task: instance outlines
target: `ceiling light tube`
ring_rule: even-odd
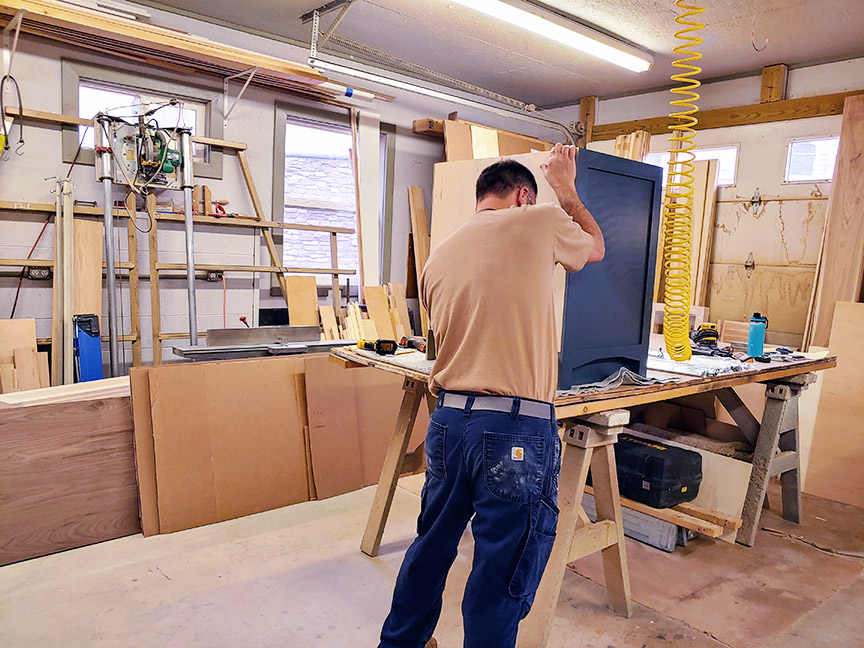
[[[309,65],[318,69],[348,75],[353,77],[441,100],[487,111],[504,117],[513,118],[550,128],[564,133],[569,143],[574,143],[573,133],[565,126],[553,120],[536,115],[531,115],[498,108],[486,104],[410,83],[332,62],[310,57],[307,61]]]
[[[452,0],[456,3],[585,53],[638,73],[647,71],[654,61],[651,55],[574,21],[567,20],[553,13],[523,2],[514,5],[514,0]]]

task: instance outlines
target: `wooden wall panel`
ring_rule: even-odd
[[[0,565],[137,533],[139,529],[138,500],[132,444],[132,422],[129,396],[84,401],[1,408],[0,414]]]
[[[102,308],[102,288],[103,272],[102,268],[103,252],[103,236],[104,226],[102,222],[95,220],[76,218],[74,229],[74,314],[94,314],[101,318]],[[107,321],[99,327],[107,334]]]
[[[808,266],[815,270],[818,261],[825,220],[826,204],[825,199],[775,201],[763,203],[754,214],[746,202],[724,202],[717,205],[712,257],[714,263],[745,263],[749,254],[753,254],[756,265],[795,266]]]
[[[726,264],[712,263],[709,276],[709,295],[708,302],[711,320],[716,322],[720,320],[748,321],[754,312],[758,311],[769,316],[769,333],[795,334],[799,343],[804,329],[814,277],[814,269],[770,266],[756,267],[749,278],[743,264]]]

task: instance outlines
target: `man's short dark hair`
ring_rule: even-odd
[[[524,187],[528,187],[536,198],[538,191],[538,187],[532,172],[522,164],[513,160],[505,160],[492,164],[481,172],[476,184],[476,200],[479,201],[491,195],[495,195],[504,198],[514,190]]]

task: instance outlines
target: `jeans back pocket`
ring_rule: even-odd
[[[441,424],[431,420],[428,428],[425,442],[426,464],[426,470],[433,477],[441,479],[446,479],[446,460],[445,447],[447,431],[447,426]]]
[[[487,488],[498,497],[511,502],[520,503],[532,503],[540,497],[542,491],[545,463],[545,446],[544,439],[540,437],[492,432],[485,432],[483,442],[484,458],[484,477]]]

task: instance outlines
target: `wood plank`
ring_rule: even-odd
[[[13,319],[0,320],[0,365],[14,365],[14,350],[18,348],[31,348],[35,351],[37,346],[36,337],[35,319],[29,318]]]
[[[469,160],[473,158],[473,154],[471,128],[468,124],[449,119],[444,121],[445,157],[447,161]]]
[[[838,153],[828,206],[825,236],[815,292],[814,304],[809,318],[811,322],[809,339],[804,341],[806,349],[811,345],[827,346],[835,302],[846,301],[855,301],[859,298],[864,274],[864,95],[846,98],[841,127]]]
[[[762,67],[761,78],[760,103],[764,103],[785,100],[786,98],[788,67],[784,64],[779,64],[775,65]]]
[[[497,157],[499,154],[499,141],[498,132],[494,129],[478,126],[470,126],[471,139],[472,157],[475,159],[481,159],[491,157]]]
[[[587,96],[580,99],[580,120],[585,129],[585,133],[580,139],[579,146],[584,147],[594,140],[594,127],[596,116],[596,110],[597,96]]]
[[[340,339],[338,325],[335,312],[332,306],[328,305],[321,305],[319,310],[323,331],[325,335],[325,339],[331,340]]]
[[[74,298],[73,315],[94,314],[101,319],[102,311],[102,280],[103,236],[104,226],[102,222],[88,219],[76,219],[74,231]]]
[[[843,110],[843,102],[847,97],[864,94],[864,90],[850,91],[812,97],[805,97],[774,102],[708,110],[699,112],[699,130],[703,130],[824,116],[841,114]],[[595,124],[593,131],[593,141],[598,141],[614,139],[619,135],[638,130],[647,130],[653,135],[668,134],[672,120],[667,116],[604,124]]]
[[[861,466],[864,461],[864,438],[861,434],[861,422],[864,418],[864,383],[861,378],[864,361],[864,347],[861,343],[861,333],[864,328],[864,303],[837,302],[829,342],[830,352],[838,356],[838,367],[823,376],[821,392],[804,491],[810,494],[864,508],[864,482],[861,478]]]
[[[399,313],[399,319],[406,331],[406,335],[411,335],[413,330],[407,304],[406,291],[405,284],[394,282],[388,284],[388,288],[390,293],[391,307],[395,307]]]
[[[364,290],[368,315],[375,323],[375,327],[379,337],[389,339],[395,339],[396,335],[394,328],[391,321],[389,303],[385,288],[380,286],[365,286]]]
[[[314,276],[286,276],[285,280],[289,317],[289,321],[292,326],[319,326],[318,307],[317,281]]]
[[[18,391],[18,386],[14,364],[0,364],[0,394],[6,394],[13,393]]]
[[[26,347],[14,349],[14,361],[16,373],[16,377],[19,390],[28,390],[40,388],[39,370],[37,356],[37,352],[35,347]]]
[[[39,377],[39,384],[41,388],[45,388],[50,387],[49,356],[49,352],[40,352],[37,354],[37,358]]]
[[[704,306],[707,302],[712,241],[714,237],[714,220],[719,174],[719,162],[715,160],[696,161],[694,172],[693,215],[691,237],[691,306]]]
[[[149,215],[150,227],[148,234],[149,258],[149,289],[151,301],[151,322],[153,365],[157,366],[162,364],[161,323],[161,302],[159,273],[157,268],[159,261],[158,236],[158,229],[156,215],[156,200],[154,191],[149,191],[145,199],[145,209]]]
[[[138,519],[138,501],[132,445],[132,427],[129,396],[86,401],[33,405],[0,410],[0,525],[0,564],[6,564],[136,533],[140,530]]]
[[[141,321],[139,269],[138,230],[136,219],[137,215],[135,197],[131,192],[126,201],[126,206],[132,217],[127,220],[127,246],[128,256],[131,266],[129,273],[130,315],[130,332],[133,339],[132,348],[133,366],[141,366],[143,362],[143,356],[141,332]]]
[[[412,185],[408,187],[409,201],[414,248],[414,256],[417,284],[419,288],[421,277],[430,253],[431,241],[427,212],[424,205],[423,188]],[[424,337],[428,330],[428,317],[421,303],[420,309],[422,332]]]
[[[694,531],[712,538],[718,538],[725,532],[721,526],[673,509],[657,509],[621,496],[621,506],[628,508]],[[585,493],[594,495],[594,489],[589,486],[585,486]]]
[[[24,407],[45,404],[54,404],[66,402],[79,402],[102,399],[129,396],[129,378],[124,376],[112,378],[31,390],[14,394],[0,396],[0,401],[4,406],[17,407]]]
[[[741,527],[742,522],[740,517],[736,517],[707,509],[707,508],[696,505],[690,502],[671,507],[676,511],[719,525],[728,530],[736,530]]]

